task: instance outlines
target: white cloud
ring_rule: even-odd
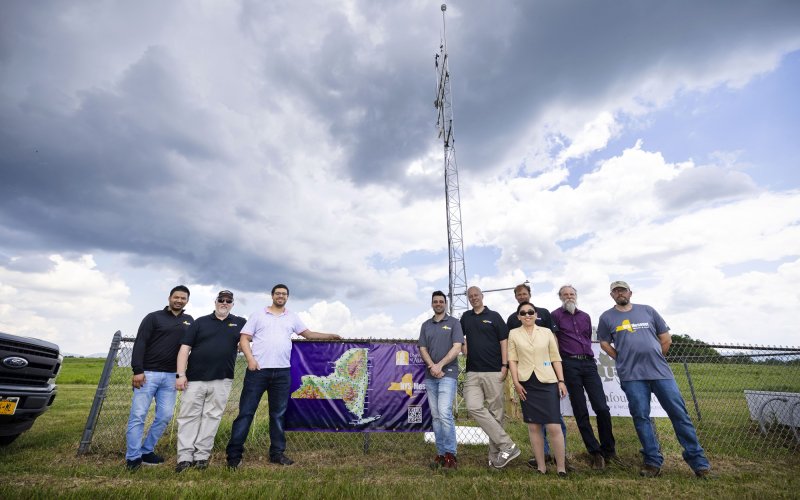
[[[0,317],[0,330],[9,333],[46,339],[64,346],[97,345],[92,337],[97,333],[96,325],[105,324],[130,311],[130,306],[127,302],[130,292],[125,283],[115,276],[98,270],[91,254],[70,258],[59,255],[51,255],[52,268],[37,272],[22,272],[9,269],[8,265],[0,267],[0,307],[3,313]]]

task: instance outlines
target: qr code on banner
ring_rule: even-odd
[[[422,406],[408,406],[408,412],[407,423],[422,423]]]

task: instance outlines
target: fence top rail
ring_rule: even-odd
[[[794,346],[777,346],[736,344],[716,343],[703,343],[698,346],[716,349],[722,349],[746,351],[774,351],[789,355],[800,354],[800,347]],[[343,338],[340,340],[322,340],[298,338],[291,339],[294,342],[317,342],[362,343],[416,343],[418,340],[417,336],[412,338]],[[671,348],[692,347],[697,347],[698,344],[688,342],[674,341]],[[135,336],[122,336],[121,342],[134,342],[136,338]],[[600,343],[596,339],[592,343]]]

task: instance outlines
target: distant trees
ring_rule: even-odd
[[[722,357],[720,353],[706,343],[700,340],[693,339],[688,335],[672,334],[672,345],[666,356],[668,362],[674,362],[684,361],[691,362],[722,362]]]

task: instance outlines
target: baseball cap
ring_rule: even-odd
[[[234,296],[232,292],[228,290],[223,290],[218,293],[217,299],[225,297],[227,297],[233,300]]]
[[[628,284],[624,281],[615,281],[610,284],[610,291],[612,291],[616,288],[623,288],[630,291],[630,288]]]

